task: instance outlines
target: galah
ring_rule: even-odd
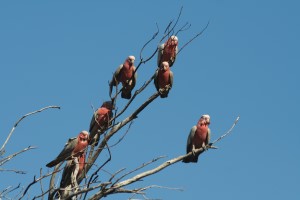
[[[135,72],[135,68],[136,69],[134,65],[135,57],[133,56],[129,56],[125,61],[125,62],[118,67],[114,73],[113,77],[109,85],[110,85],[110,89],[109,93],[111,97],[111,95],[113,86],[117,86],[121,81],[123,87],[122,89],[121,96],[122,98],[129,99],[131,98],[131,92],[135,86],[137,78],[137,73]]]
[[[65,165],[60,184],[60,189],[56,197],[62,199],[70,195],[73,190],[78,190],[78,184],[77,179],[80,175],[84,169],[85,165],[85,153],[84,153],[79,156],[67,161],[66,165]]]
[[[170,67],[174,64],[178,51],[178,37],[173,35],[163,44],[158,47],[158,55],[157,64],[158,68],[160,66],[162,62],[166,61],[168,62]]]
[[[161,64],[160,68],[156,71],[154,79],[154,83],[157,90],[158,91],[160,92],[160,96],[161,98],[165,98],[168,97],[169,90],[170,90],[173,84],[173,72],[170,70],[169,63],[165,61]],[[167,88],[168,87],[170,88]]]
[[[64,148],[56,158],[52,161],[45,165],[48,167],[52,167],[58,164],[63,161],[72,159],[73,157],[77,157],[81,155],[85,152],[86,147],[88,146],[89,138],[89,133],[86,131],[81,131],[78,136],[73,138],[70,138],[65,145]]]
[[[187,153],[192,152],[193,152],[192,155],[183,159],[183,162],[186,163],[192,162],[197,163],[199,155],[200,154],[195,154],[194,150],[202,147],[205,149],[206,149],[206,145],[209,144],[210,138],[210,130],[208,126],[209,126],[210,122],[210,116],[206,114],[204,115],[202,115],[196,126],[193,126],[188,137],[187,142],[186,151]]]
[[[114,108],[112,101],[105,101],[100,108],[99,107],[95,113],[94,113],[90,123],[90,127],[89,129],[90,135],[89,139],[90,138],[89,144],[95,144],[97,147],[100,136],[107,128],[111,123],[110,120],[111,120],[113,116],[113,112],[112,111]]]

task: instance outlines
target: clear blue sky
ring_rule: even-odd
[[[26,175],[15,174],[11,172],[1,172],[0,190],[20,183],[23,187],[31,182],[34,175],[39,176],[40,167],[45,174],[49,170],[44,166],[59,153],[68,138],[75,136],[82,130],[88,129],[92,113],[91,105],[97,107],[108,98],[108,82],[117,66],[123,62],[127,56],[132,54],[139,58],[140,49],[156,30],[156,22],[162,31],[169,21],[176,18],[182,5],[183,11],[179,26],[187,22],[192,24],[190,29],[179,34],[179,47],[186,42],[210,21],[210,25],[203,35],[198,38],[181,52],[172,70],[174,74],[174,85],[167,99],[156,99],[134,122],[126,138],[116,147],[112,148],[112,160],[104,169],[112,173],[124,167],[129,171],[152,159],[161,155],[167,155],[166,159],[153,164],[149,169],[167,160],[185,153],[186,139],[191,127],[196,124],[201,115],[207,113],[211,116],[212,139],[216,139],[230,128],[236,117],[240,115],[240,120],[231,135],[219,142],[217,150],[210,150],[201,156],[198,164],[187,164],[179,163],[128,188],[151,185],[157,185],[184,189],[184,192],[162,189],[150,189],[147,194],[147,198],[172,199],[241,199],[245,200],[262,199],[299,199],[300,162],[298,145],[300,141],[299,130],[300,95],[299,90],[300,61],[299,50],[300,21],[299,2],[295,0],[283,1],[278,0],[252,1],[223,0],[179,1],[132,1],[125,1],[17,1],[0,1],[0,83],[1,93],[0,116],[1,146],[13,125],[22,115],[49,105],[60,105],[62,110],[48,110],[25,119],[17,128],[7,146],[6,156],[31,145],[39,147],[13,159],[3,168],[10,169],[21,169],[27,171]],[[154,73],[156,58],[139,68],[137,89]],[[152,83],[147,89],[121,117],[125,117],[156,91]],[[40,187],[37,183],[28,193],[30,199],[35,195],[40,194]],[[125,127],[110,141],[112,145],[126,131]],[[157,44],[157,39],[145,52],[146,56],[150,54]],[[117,195],[107,199],[127,199],[131,195]],[[105,151],[96,164],[100,164],[109,156]],[[102,181],[107,181],[108,175],[103,171],[99,174]],[[126,100],[120,99],[118,108],[122,108]],[[43,181],[45,189],[48,185],[49,179]]]

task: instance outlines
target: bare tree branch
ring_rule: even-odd
[[[159,32],[159,29],[157,23],[156,24],[157,28],[157,32],[155,32],[150,40],[145,43],[140,52],[140,62],[137,67],[134,73],[137,71],[141,64],[145,64],[147,61],[151,60],[153,56],[154,56],[157,51],[157,47],[156,50],[154,52],[149,58],[145,59],[142,57],[142,53],[144,49],[149,43],[155,39]]]
[[[2,155],[4,153],[5,149],[4,149],[6,145],[9,140],[15,129],[21,121],[25,118],[29,116],[43,111],[50,108],[56,108],[60,109],[60,107],[58,106],[48,106],[43,108],[42,108],[39,110],[34,111],[27,114],[26,114],[19,119],[15,124],[9,134],[7,138],[2,146],[0,150],[0,155]]]
[[[62,169],[55,171],[52,172],[42,176],[38,178],[35,177],[37,176],[34,176],[33,181],[29,184],[27,186],[22,195],[19,199],[19,200],[23,198],[26,194],[31,186],[35,184],[41,180],[54,174],[55,173],[60,172],[58,171],[62,171],[60,170]]]
[[[167,35],[168,37],[171,32],[174,32],[174,30],[177,24],[178,23],[182,13],[183,7],[184,6],[182,6],[178,15],[176,21],[171,29],[169,31],[169,28],[173,22],[171,21],[167,27],[165,31],[165,38]]]
[[[0,168],[0,172],[14,172],[20,174],[26,174],[26,172],[24,171],[12,169],[6,169]]]
[[[151,185],[146,187],[130,190],[134,192],[131,193],[135,193],[129,198],[129,200],[133,200],[133,197],[137,195],[138,194],[146,194],[141,192],[143,192],[143,191],[153,188],[159,188],[171,190],[183,191],[183,189],[181,188],[174,188],[162,186],[156,185]]]
[[[94,176],[96,176],[101,169],[110,161],[111,161],[111,152],[109,147],[107,143],[106,142],[107,149],[109,153],[109,158],[95,171],[91,176],[87,184],[87,188],[89,188]],[[85,200],[87,193],[86,191],[84,198]],[[82,178],[78,178],[81,179],[82,181]],[[87,166],[87,165],[88,164],[84,165]]]
[[[100,170],[105,171],[104,166],[111,161],[112,156],[109,148],[118,144],[122,141],[129,131],[133,122],[143,110],[159,96],[161,91],[156,92],[152,95],[143,103],[123,120],[119,120],[119,118],[132,104],[132,103],[139,94],[145,90],[155,77],[155,72],[150,79],[143,84],[140,88],[135,91],[133,96],[129,99],[127,103],[120,111],[115,110],[114,116],[110,121],[109,125],[100,133],[104,136],[101,142],[96,146],[92,143],[88,156],[88,160],[85,165],[85,169],[81,174],[72,176],[77,179],[79,185],[83,179],[85,183],[80,186],[78,185],[74,192],[75,187],[73,188],[67,188],[64,190],[72,190],[71,194],[66,199],[86,199],[88,193],[94,190],[96,193],[92,195],[90,199],[97,200],[112,194],[123,193],[133,194],[130,199],[137,195],[142,195],[145,199],[149,199],[145,195],[145,190],[152,188],[159,188],[179,190],[183,189],[158,186],[159,185],[153,185],[131,189],[125,188],[128,186],[148,176],[153,175],[191,155],[192,152],[174,158],[166,161],[151,169],[138,173],[138,171],[155,162],[164,157],[163,155],[147,162],[128,172],[124,172],[125,168],[123,168],[113,174],[109,172],[110,176],[106,182],[101,182],[99,175]],[[42,194],[36,196],[32,199],[40,198],[44,199],[44,195],[49,194],[48,199],[54,199],[57,191],[64,189],[55,186],[55,178],[58,172],[62,170],[60,168],[63,163],[63,161],[55,167],[53,172],[42,176],[42,169],[40,169],[40,178],[33,177],[33,181],[29,183],[22,193],[18,195],[20,200],[27,194],[31,186],[39,182],[40,184]],[[159,42],[160,43],[167,37],[174,34],[176,35],[189,29],[192,25],[187,22],[177,30],[183,8],[182,6],[176,20],[171,20],[167,25]],[[160,31],[156,22],[157,31],[153,35],[142,47],[139,54],[140,60],[132,76],[139,70],[141,65],[146,63],[152,59],[158,50],[157,46],[149,58],[144,58],[143,55],[144,50],[156,39]],[[5,153],[5,147],[18,124],[26,117],[50,108],[61,108],[57,106],[49,106],[27,114],[20,118],[15,124],[1,148],[0,151],[0,156]],[[230,129],[224,134],[213,142],[206,145],[206,148],[203,147],[195,150],[195,154],[200,154],[210,148],[214,149],[213,144],[218,142],[231,133],[240,118],[238,117]],[[129,123],[128,129],[122,137],[114,144],[110,146],[108,144],[109,139],[128,124]],[[109,154],[109,158],[105,162],[100,165],[95,163],[103,149],[107,149]],[[205,31],[209,25],[209,21],[204,28],[179,49],[177,55],[188,45]],[[114,95],[112,95],[112,89],[110,86],[109,95],[114,105],[116,105],[117,99],[123,88],[118,91],[118,85],[116,85],[116,91]],[[48,190],[44,192],[42,181],[42,179],[51,176]],[[22,152],[22,151],[0,160],[0,166]],[[96,166],[91,173],[87,175],[92,166]],[[95,111],[92,105],[93,111],[94,115]],[[112,78],[116,78],[114,74]],[[9,170],[12,171],[18,172],[15,170]],[[133,177],[128,178],[129,175]],[[0,171],[4,171],[2,168]]]
[[[41,192],[44,193],[42,181],[42,179],[40,179],[40,182]],[[42,168],[40,168],[40,177],[42,177]],[[42,196],[42,200],[44,199],[44,196]]]
[[[112,120],[116,119],[117,118],[122,114],[124,113],[122,112],[126,112],[125,111],[129,106],[138,94],[140,94],[150,83],[154,78],[155,76],[155,72],[150,79],[145,83],[137,90],[135,92],[133,96],[132,97],[125,106]]]
[[[188,22],[182,26],[175,34],[176,35],[180,34],[178,33],[181,32],[188,30],[191,26],[191,23],[190,25]]]
[[[106,144],[106,140],[107,141],[117,132],[124,126],[128,123],[135,119],[140,112],[146,107],[154,100],[159,96],[159,94],[158,92],[154,94],[147,100],[134,112],[128,117],[126,118],[121,122],[120,122],[113,127],[105,137],[105,139],[100,143],[99,148],[94,155],[92,159],[88,165],[87,166],[87,171],[90,169],[91,165],[91,163],[94,163],[97,158],[102,151]]]
[[[167,161],[153,169],[146,171],[136,175],[133,177],[123,181],[116,183],[110,188],[104,191],[100,191],[93,195],[90,199],[93,200],[101,199],[103,197],[111,194],[115,194],[120,190],[117,190],[138,181],[148,176],[155,174],[172,165],[178,162],[183,160],[185,158],[192,155],[192,152],[187,153],[189,154],[179,156],[170,160]],[[239,116],[235,121],[231,128],[223,135],[213,142],[205,146],[207,147],[205,148],[201,147],[201,148],[195,150],[195,154],[200,154],[204,152],[207,149],[211,148],[212,145],[222,139],[231,132],[237,123],[239,119]]]
[[[231,133],[233,129],[236,125],[238,122],[240,118],[239,116],[238,116],[235,121],[231,128],[224,134],[217,139],[211,143],[210,144],[210,145],[214,144],[218,142],[225,137]]]
[[[112,183],[110,182],[106,182],[99,184],[99,185],[87,188],[85,188],[77,192],[72,194],[65,199],[67,199],[71,198],[80,194],[86,193],[94,190],[98,188],[102,188],[100,189],[101,191],[103,187],[104,188],[108,185]]]
[[[55,178],[58,172],[62,170],[62,168],[60,169],[61,164],[62,166],[62,162],[57,165],[55,167],[53,171],[50,179],[49,188],[47,192],[49,192],[48,200],[49,198],[49,200],[53,198],[52,197],[55,193],[54,189],[55,187]]]
[[[151,41],[155,39],[159,32],[159,29],[157,25],[157,32],[155,32],[151,39],[144,44],[140,52],[140,61],[135,70],[133,74],[131,79],[135,78],[134,77],[134,75],[141,65],[141,64],[145,64],[147,62],[152,59],[158,50],[158,48],[156,48],[152,55],[149,58],[145,59],[142,57],[142,53],[144,49]],[[174,32],[174,28],[175,28],[181,16],[181,15],[183,8],[182,6],[181,8],[175,23],[171,29],[169,30],[173,22],[173,21],[170,22],[165,30],[164,36],[161,39],[159,43],[165,39],[171,32]],[[127,108],[131,103],[137,94],[131,98],[128,103],[125,107],[120,113],[122,114]],[[122,90],[123,88],[118,92],[117,90],[114,97],[111,97],[112,102],[115,103],[116,99],[118,95]],[[115,117],[114,117],[112,121],[117,118],[120,114]],[[152,79],[153,81],[154,76],[154,74],[152,78],[151,76],[150,83]],[[146,84],[145,87],[143,85],[142,88],[145,88],[148,84]],[[185,28],[185,25],[184,26]]]
[[[132,174],[134,172],[138,171],[138,170],[143,168],[149,165],[150,164],[151,164],[157,161],[162,158],[167,157],[165,156],[160,156],[156,158],[151,160],[152,161],[146,162],[148,163],[143,163],[142,165],[135,169],[131,171],[130,171],[123,175],[115,181],[112,185],[113,186],[122,179],[130,174]]]
[[[127,130],[126,131],[117,142],[109,146],[109,148],[113,147],[120,143],[125,137],[128,133],[133,123],[133,121],[131,121],[129,125]]]
[[[16,156],[22,153],[32,149],[33,149],[37,148],[35,147],[30,146],[20,151],[6,157],[1,160],[0,161],[0,166],[4,165],[4,164]]]
[[[180,48],[177,54],[177,55],[189,44],[195,39],[203,33],[207,28],[209,24],[209,20],[207,24],[199,33],[198,33],[191,39],[185,44]]]
[[[19,182],[18,186],[15,187],[9,186],[8,187],[1,191],[0,192],[0,199],[1,197],[6,198],[7,195],[15,190],[19,189],[21,184]]]

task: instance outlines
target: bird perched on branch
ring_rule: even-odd
[[[83,171],[85,166],[85,153],[84,153],[77,157],[75,157],[71,160],[68,160],[65,166],[63,171],[62,176],[60,183],[60,189],[56,195],[56,198],[64,199],[72,193],[79,189],[78,186],[77,179]]]
[[[173,35],[163,44],[158,47],[158,55],[157,64],[158,68],[160,66],[162,62],[166,61],[168,62],[170,67],[174,64],[178,51],[178,37]]]
[[[113,77],[109,85],[110,85],[109,95],[111,96],[113,86],[117,86],[121,81],[123,87],[121,93],[121,97],[126,99],[130,99],[131,97],[131,92],[135,86],[137,78],[137,73],[135,72],[135,68],[136,69],[134,65],[135,57],[133,56],[129,56],[125,61],[125,62],[118,67],[114,73]]]
[[[89,144],[95,144],[96,147],[100,138],[100,136],[107,128],[111,124],[110,120],[111,120],[113,116],[113,112],[112,111],[114,108],[112,101],[105,101],[100,108],[99,107],[95,113],[94,113],[90,123],[90,127],[89,130],[90,134],[89,138],[90,138]]]
[[[160,96],[161,98],[165,98],[168,97],[169,90],[170,90],[173,84],[173,72],[170,70],[169,63],[165,61],[164,60],[157,71],[156,71],[154,79],[154,83],[157,90],[158,91],[160,92]]]
[[[186,151],[187,153],[192,152],[192,155],[183,159],[183,162],[186,163],[192,162],[197,163],[199,155],[195,153],[195,149],[201,148],[202,146],[205,150],[206,149],[206,145],[209,144],[210,138],[210,130],[208,126],[209,126],[210,122],[210,116],[206,114],[204,115],[202,115],[196,126],[193,126],[188,137],[187,142]]]
[[[82,155],[85,151],[85,150],[88,145],[89,135],[87,131],[83,131],[79,133],[79,135],[75,138],[70,138],[65,145],[64,148],[56,158],[52,161],[45,165],[48,167],[52,167],[66,160],[70,160],[74,157],[78,157]]]

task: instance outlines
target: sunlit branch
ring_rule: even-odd
[[[192,152],[187,153],[189,154],[179,156],[170,160],[167,161],[157,167],[147,171],[141,173],[136,175],[133,177],[123,181],[116,183],[110,188],[108,188],[104,191],[100,191],[93,195],[90,199],[94,200],[99,199],[110,194],[114,194],[117,193],[118,189],[119,189],[138,181],[148,176],[155,174],[172,165],[176,163],[193,154]],[[239,119],[239,116],[235,121],[231,128],[223,135],[213,142],[207,145],[206,144],[206,148],[201,147],[201,148],[195,150],[194,154],[199,154],[203,153],[206,149],[213,148],[213,144],[219,141],[229,134],[233,129],[237,123]]]
[[[29,184],[28,185],[25,189],[22,195],[19,199],[19,200],[23,198],[26,194],[31,186],[35,184],[41,180],[49,176],[51,176],[59,171],[54,171],[50,173],[49,173],[38,178],[35,177],[37,176],[34,176],[33,181]]]
[[[37,148],[35,147],[30,146],[20,151],[6,157],[1,160],[0,161],[0,166],[4,165],[4,164],[16,156],[22,153],[32,149],[33,149]]]
[[[18,125],[23,119],[29,116],[43,111],[47,109],[53,108],[57,108],[60,109],[60,107],[58,106],[48,106],[43,108],[42,108],[39,110],[34,111],[27,114],[26,114],[19,119],[14,125],[7,138],[2,146],[0,150],[0,155],[2,155],[4,153],[5,149],[4,149],[11,136]]]

